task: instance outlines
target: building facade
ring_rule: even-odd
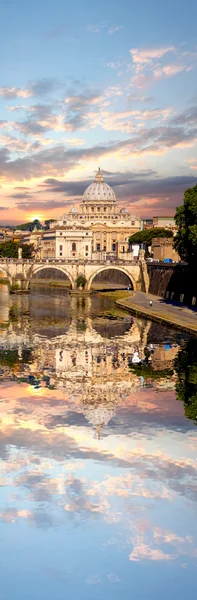
[[[173,261],[174,262],[178,262],[180,261],[180,257],[178,253],[176,251],[173,246],[174,239],[173,238],[153,238],[152,241],[152,245],[153,259],[155,260],[162,261],[165,259],[169,259]]]
[[[84,192],[79,209],[74,207],[67,213],[50,224],[50,230],[45,232],[43,236],[43,257],[69,257],[97,259],[107,255],[116,257],[117,255],[121,255],[123,260],[128,258],[128,238],[135,233],[140,230],[140,219],[131,213],[125,208],[118,209],[115,193],[111,187],[103,181],[103,177],[99,169],[94,181]]]
[[[172,230],[173,234],[176,234],[177,232],[177,227],[175,222],[175,218],[171,216],[172,217],[166,216],[156,216],[158,217],[153,217],[153,227],[169,229]]]

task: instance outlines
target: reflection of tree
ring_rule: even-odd
[[[145,361],[142,363],[138,364],[134,364],[131,362],[129,362],[129,368],[134,372],[136,376],[140,377],[140,376],[144,378],[145,380],[148,379],[154,380],[167,379],[171,378],[173,374],[173,370],[169,369],[153,369],[151,363]]]
[[[31,362],[32,358],[32,350],[29,348],[23,348],[21,351],[21,355],[18,350],[18,349],[14,348],[16,349],[1,349],[0,352],[0,365],[4,366],[13,367],[16,365],[23,363],[24,364]]]
[[[175,370],[177,374],[178,380],[177,378],[176,388],[177,398],[183,402],[184,402],[185,414],[188,418],[196,420],[197,418],[197,340],[191,339],[185,344],[184,348],[180,350],[175,359],[174,364]]]

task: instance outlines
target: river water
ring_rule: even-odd
[[[130,599],[163,600],[194,598],[196,589],[197,549],[197,343],[186,334],[136,318],[116,308],[114,302],[101,294],[83,298],[71,296],[63,289],[34,287],[29,296],[9,296],[6,286],[0,286],[0,468],[0,495],[1,599],[6,600],[64,600],[68,598],[84,600]]]

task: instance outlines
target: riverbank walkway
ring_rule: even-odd
[[[117,301],[117,305],[128,310],[136,315],[145,317],[155,321],[166,323],[180,329],[197,334],[197,309],[189,308],[180,304],[171,302],[158,296],[142,292],[132,292],[130,296]],[[152,306],[150,306],[150,301],[152,301]]]

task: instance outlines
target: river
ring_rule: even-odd
[[[0,485],[1,599],[6,600],[64,600],[68,598],[84,600],[130,599],[137,600],[181,600],[195,597],[197,560],[197,428],[197,340],[173,329],[133,317],[117,308],[113,300],[100,292],[87,297],[71,296],[65,289],[33,286],[30,295],[10,296],[5,285],[0,287],[0,453],[1,462]]]

